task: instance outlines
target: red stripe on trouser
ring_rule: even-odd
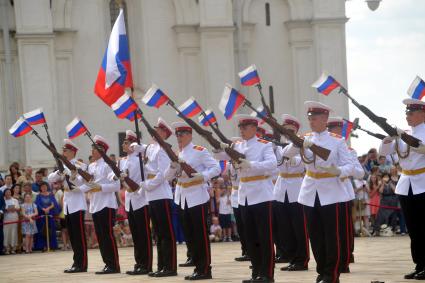
[[[334,283],[338,282],[337,281],[339,270],[340,252],[340,247],[339,228],[339,205],[337,202],[336,207],[336,235],[337,243],[336,241],[337,249],[337,259],[336,264],[334,270],[334,275],[332,281]]]
[[[170,217],[171,216],[169,206],[169,201],[165,200],[164,203],[165,208],[167,216],[167,220],[170,233],[171,237],[172,245],[172,270],[176,270],[176,256],[175,254],[176,250],[175,246],[176,244],[173,227],[172,228],[172,223]]]
[[[86,240],[84,233],[83,227],[84,223],[83,218],[83,213],[84,212],[80,211],[80,233],[83,249],[83,264],[82,268],[85,269],[87,268],[87,256],[86,252],[87,252],[86,248],[86,244],[85,240]]]
[[[304,210],[304,207],[303,209],[303,219],[304,233],[305,239],[306,255],[306,259],[304,263],[304,267],[306,267],[308,264],[310,258],[309,249],[309,238],[307,229],[306,224],[306,218]]]
[[[108,209],[109,223],[110,224],[109,229],[109,233],[113,250],[114,254],[115,266],[116,269],[119,269],[119,264],[118,260],[117,249],[114,237],[113,238],[112,227],[113,226],[112,219],[112,209],[110,208],[106,208]]]
[[[345,267],[347,268],[349,266],[350,260],[350,253],[351,255],[350,248],[351,238],[350,234],[349,223],[349,217],[348,204],[346,201],[345,205],[346,223],[346,241],[347,251]]]
[[[203,232],[205,247],[206,260],[206,264],[204,273],[207,274],[209,270],[208,271],[210,264],[210,257],[209,253],[207,235],[206,231],[205,214],[204,209],[204,205],[202,205],[202,220]]]
[[[269,247],[271,250],[271,254],[269,270],[269,278],[273,278],[274,260],[275,256],[274,252],[274,248],[273,243],[274,245],[272,231],[273,231],[272,224],[272,204],[273,203],[269,202]]]
[[[144,209],[146,234],[147,241],[148,257],[148,264],[147,268],[149,269],[151,267],[152,263],[151,246],[152,243],[150,238],[149,223],[147,208],[147,206],[145,206]]]

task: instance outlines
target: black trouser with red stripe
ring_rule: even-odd
[[[272,221],[272,202],[270,201],[260,203],[252,205],[248,205],[246,200],[245,206],[239,206],[242,214],[242,219],[246,229],[245,230],[246,242],[253,269],[252,272],[253,277],[260,276],[270,278],[268,279],[274,278],[274,262],[275,258],[274,251],[274,245],[272,232],[273,226]]]
[[[136,210],[133,210],[132,206],[130,201],[130,208],[127,214],[130,228],[134,245],[135,268],[140,267],[149,271],[152,271],[152,261],[153,255],[151,234],[150,223],[150,216],[149,211],[147,205]]]
[[[80,268],[87,271],[87,246],[85,232],[85,228],[84,217],[85,211],[80,210],[73,213],[69,213],[65,216],[65,220],[73,252],[73,266]]]
[[[425,270],[425,202],[425,193],[414,195],[410,186],[409,191],[407,196],[402,195],[398,195],[403,212],[406,222],[407,227],[411,241],[411,254],[413,261],[416,265],[415,270]]]
[[[154,231],[157,236],[157,247],[158,267],[158,271],[162,270],[173,271],[177,271],[176,248],[176,242],[173,229],[171,217],[171,199],[158,199],[160,200],[150,201],[149,203],[152,222]]]
[[[246,245],[245,226],[242,219],[241,211],[240,206],[237,208],[233,208],[233,210],[236,222],[237,228],[238,233],[241,245],[242,255],[248,255]]]
[[[323,206],[320,205],[319,197],[316,195],[314,207],[303,206],[307,221],[307,225],[314,257],[317,264],[316,270],[322,277],[322,279],[332,282],[336,282],[339,278],[340,272],[339,268],[340,264],[340,257],[341,249],[339,228],[341,215],[340,214],[340,203],[331,204]]]
[[[288,257],[291,263],[300,266],[308,267],[309,258],[309,242],[306,219],[304,213],[302,205],[296,202],[290,204],[286,194],[284,203],[280,202],[274,202],[274,210],[276,214],[275,216],[277,227],[276,227],[279,245],[281,243],[281,248]]]
[[[351,258],[354,248],[354,233],[352,217],[352,202],[348,201],[340,204],[340,225],[339,229],[340,233],[341,253],[340,258],[340,271],[347,269],[349,266]]]
[[[119,259],[117,247],[113,231],[115,220],[116,210],[111,208],[106,207],[101,210],[97,212],[93,213],[92,217],[96,234],[98,240],[100,252],[105,265],[116,270],[120,271]]]
[[[189,208],[185,202],[185,207],[183,211],[183,221],[185,236],[186,240],[190,243],[192,256],[193,261],[195,265],[195,272],[202,274],[207,274],[211,272],[211,253],[208,229],[207,225],[208,211],[209,202]]]

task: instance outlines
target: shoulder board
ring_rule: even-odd
[[[257,139],[257,141],[265,144],[269,143],[269,141],[262,139]]]
[[[233,142],[233,144],[239,144],[243,142],[240,140],[236,140],[238,141]]]
[[[311,136],[314,134],[312,132],[308,132],[303,135],[305,136]]]
[[[342,136],[334,133],[329,132],[329,135],[336,138],[340,139],[344,138]]]
[[[76,161],[75,163],[79,165],[87,165],[85,163],[77,160]]]
[[[201,146],[195,145],[194,144],[193,149],[200,151],[203,151],[205,148]]]

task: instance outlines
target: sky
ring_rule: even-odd
[[[404,111],[405,107],[401,100],[408,97],[407,90],[417,74],[425,80],[425,0],[382,0],[379,7],[376,11],[370,11],[364,0],[351,0],[346,2],[346,13],[349,20],[346,25],[347,53],[348,81],[348,90],[352,97],[372,110],[375,114],[386,117],[389,123],[403,129],[407,128]],[[351,138],[351,145],[360,154],[366,153],[371,147],[379,147],[380,141],[358,130],[359,138]],[[384,134],[386,134],[357,109],[354,105],[350,103],[350,119],[360,118],[359,125],[363,128]],[[337,95],[336,92],[330,95]]]

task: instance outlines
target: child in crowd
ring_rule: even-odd
[[[218,217],[214,217],[216,216],[212,217],[212,224],[210,228],[210,241],[213,242],[217,242],[221,241],[222,235],[222,229],[219,223],[219,221]]]
[[[232,241],[231,236],[231,217],[233,209],[232,210],[230,195],[230,190],[223,186],[220,190],[220,195],[217,200],[219,211],[219,219],[220,225],[223,230],[223,241],[230,242]]]
[[[33,241],[33,235],[37,233],[37,227],[34,219],[38,214],[37,206],[33,203],[31,194],[27,193],[24,196],[24,202],[21,207],[21,214],[22,212],[24,222],[22,224],[22,234],[24,235],[25,239],[24,245],[25,253],[32,253]]]

